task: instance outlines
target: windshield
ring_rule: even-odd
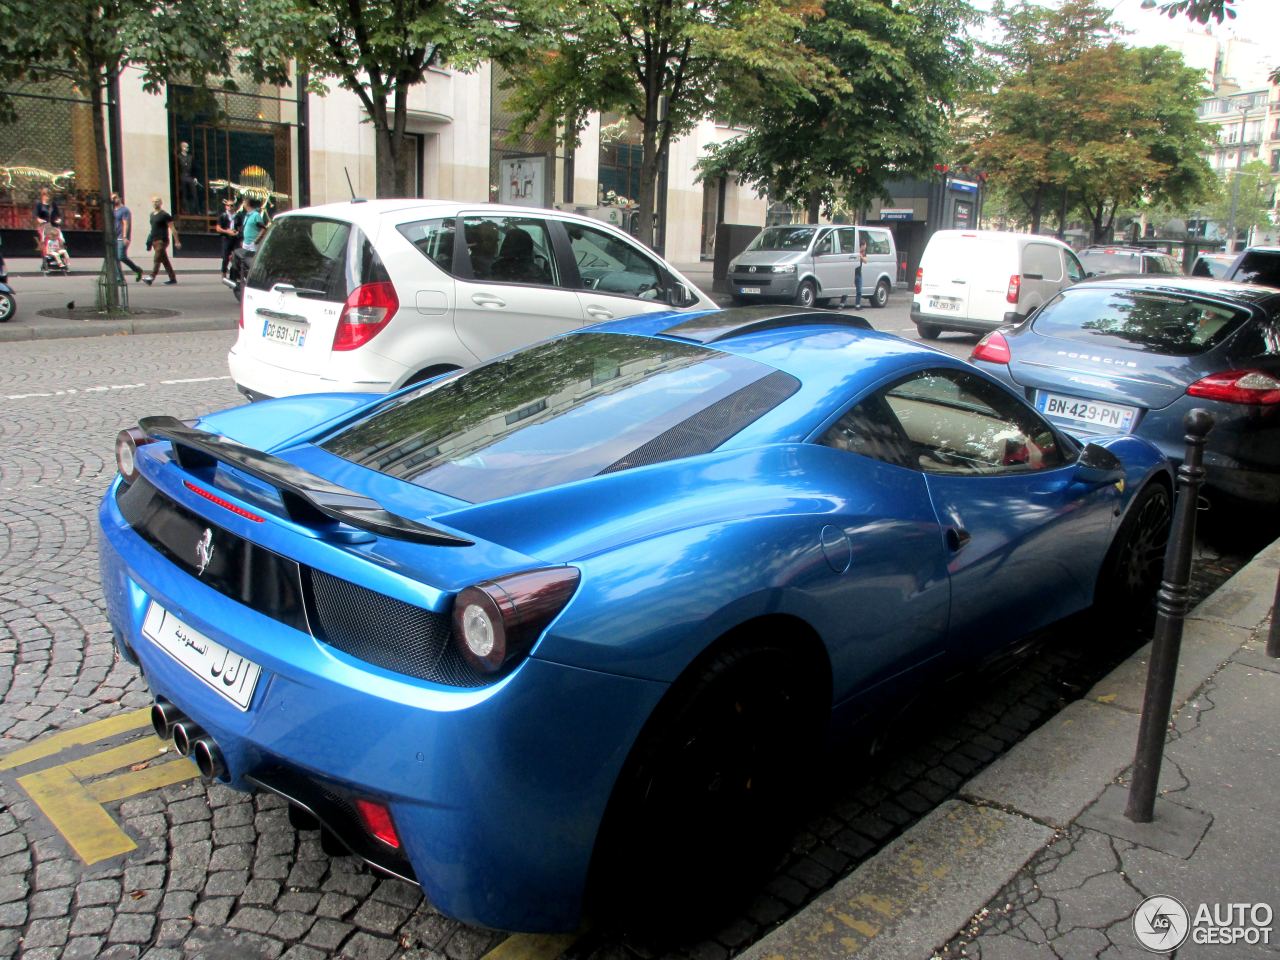
[[[482,502],[634,467],[709,452],[799,389],[797,380],[761,363],[699,346],[640,337],[604,334],[577,334],[542,343],[400,397],[321,442],[323,448],[350,461],[465,501]]]
[[[1142,269],[1142,255],[1136,252],[1120,251],[1086,250],[1078,254],[1080,261],[1086,270],[1096,275],[1115,273],[1140,273]]]
[[[1191,356],[1201,353],[1220,342],[1248,318],[1248,311],[1165,292],[1076,288],[1065,291],[1038,314],[1033,322],[1033,329],[1040,335],[1085,343],[1091,346],[1119,347],[1168,356]]]
[[[815,233],[815,228],[808,226],[773,226],[765,229],[753,239],[745,251],[802,251],[807,249]]]
[[[1280,287],[1280,251],[1261,251],[1251,250],[1246,252],[1231,278],[1236,281],[1276,287]]]

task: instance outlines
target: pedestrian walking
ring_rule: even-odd
[[[125,205],[121,196],[113,191],[111,198],[115,228],[117,262],[121,278],[123,278],[123,268],[127,266],[136,273],[135,282],[141,281],[144,271],[128,257],[128,249],[131,241],[132,231],[132,217],[130,209]]]
[[[234,252],[240,245],[240,236],[237,228],[236,201],[234,197],[225,197],[222,202],[223,208],[214,231],[222,236],[222,250],[221,273],[224,280],[228,275],[228,267]]]
[[[149,285],[153,283],[161,267],[165,268],[168,278],[163,285],[173,285],[177,283],[176,274],[168,256],[168,250],[171,244],[175,250],[180,250],[181,246],[173,216],[163,209],[162,198],[157,195],[152,197],[153,211],[150,216],[150,230],[147,240],[147,246],[153,253],[153,266],[151,274],[142,278],[143,282]]]
[[[43,253],[46,229],[51,225],[60,225],[62,220],[60,208],[53,198],[49,187],[40,187],[38,194],[38,198],[33,207],[33,219],[37,237],[37,247]]]

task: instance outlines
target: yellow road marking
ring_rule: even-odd
[[[200,776],[194,764],[175,755],[163,741],[151,734],[17,778],[17,782],[87,866],[136,849],[135,843],[118,825],[102,804],[123,799]],[[149,710],[144,708],[49,736],[0,759],[0,769],[11,769],[54,756],[65,750],[149,726]]]
[[[116,734],[150,726],[149,707],[132,711],[44,737],[34,743],[19,749],[0,758],[0,770],[13,769],[31,762],[51,756],[69,747],[96,742]]]
[[[483,956],[481,960],[554,960],[566,951],[578,938],[579,934],[514,934]]]

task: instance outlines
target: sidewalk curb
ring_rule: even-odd
[[[176,316],[149,320],[145,318],[112,320],[58,321],[46,325],[34,326],[21,323],[0,324],[0,342],[17,342],[55,339],[223,330],[234,330],[237,326],[237,319],[233,317],[196,318]]]
[[[741,960],[817,960],[927,957],[958,933],[1045,846],[1098,800],[1118,775],[1131,765],[1150,649],[1149,643],[1101,680],[1083,699],[1071,704],[961,788],[957,799],[949,800],[741,956]],[[1194,610],[1187,621],[1174,698],[1175,713],[1237,652],[1268,617],[1280,562],[1280,540],[1263,550]]]

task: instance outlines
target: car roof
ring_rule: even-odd
[[[1081,255],[1088,253],[1105,253],[1109,254],[1120,253],[1158,255],[1167,255],[1163,251],[1155,249],[1121,245],[1090,245],[1077,252]]]
[[[559,219],[578,221],[594,227],[616,229],[600,220],[554,209],[474,201],[445,200],[426,198],[394,198],[372,199],[356,198],[349,200],[298,208],[281,213],[279,217],[296,216],[318,216],[350,222],[362,227],[369,227],[383,218],[402,219],[405,213],[424,218],[457,215],[462,212],[479,212],[492,215],[555,217]]]
[[[1265,305],[1273,308],[1280,304],[1280,289],[1253,284],[1203,277],[1174,277],[1166,275],[1153,274],[1140,277],[1103,277],[1082,281],[1070,289],[1079,289],[1099,287],[1120,288],[1157,292],[1183,293],[1212,297],[1245,305]]]

